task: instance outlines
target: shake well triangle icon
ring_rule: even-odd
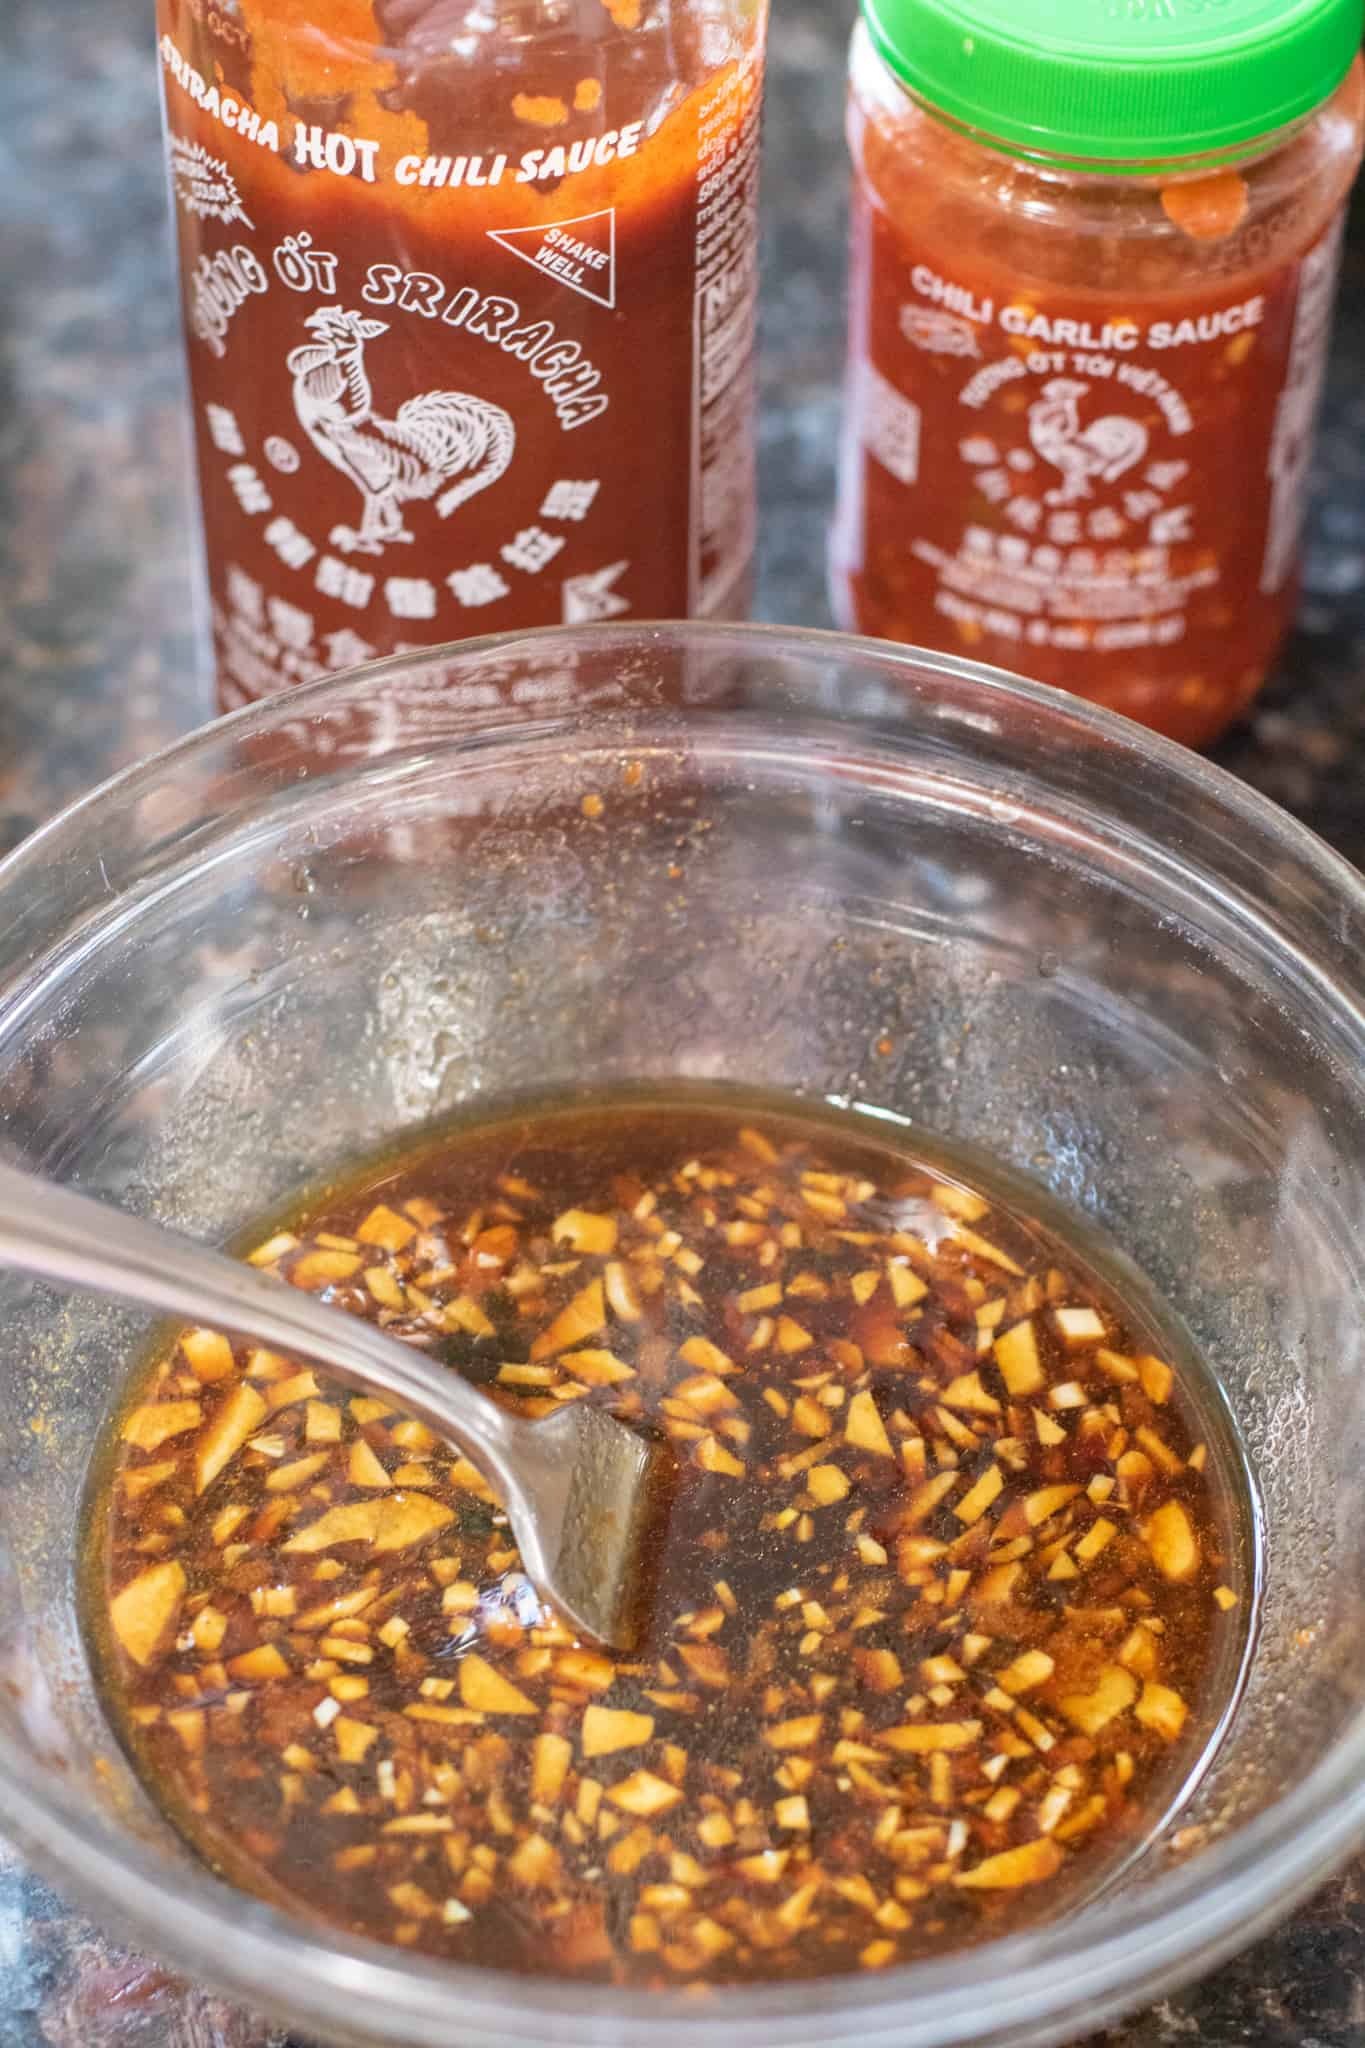
[[[616,219],[614,207],[587,215],[521,229],[488,230],[490,238],[521,260],[568,289],[611,310],[616,307]]]

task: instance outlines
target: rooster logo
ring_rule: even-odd
[[[408,501],[434,499],[442,519],[500,478],[511,462],[516,440],[514,423],[503,409],[472,394],[435,390],[407,399],[392,420],[377,414],[365,359],[366,344],[388,331],[386,323],[335,306],[316,310],[304,323],[315,339],[292,350],[287,357],[297,421],[315,448],[356,486],[363,500],[360,527],[336,526],[329,539],[341,551],[380,555],[390,543],[413,541],[400,509]]]
[[[1043,386],[1041,398],[1029,408],[1029,436],[1036,453],[1062,473],[1063,485],[1047,492],[1047,503],[1057,506],[1070,505],[1093,496],[1092,481],[1115,482],[1137,464],[1146,453],[1149,437],[1146,428],[1138,421],[1123,415],[1105,415],[1082,430],[1078,402],[1091,388],[1085,383],[1056,377]]]

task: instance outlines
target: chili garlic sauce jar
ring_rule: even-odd
[[[1365,110],[1361,0],[866,0],[853,43],[849,131],[855,168],[850,373],[831,577],[842,624],[1000,664],[1098,701],[1193,745],[1212,741],[1255,697],[1291,619],[1315,414],[1323,381],[1347,195],[1360,161]]]

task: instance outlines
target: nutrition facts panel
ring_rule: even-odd
[[[694,363],[699,387],[694,464],[698,486],[693,499],[698,509],[693,537],[693,610],[706,613],[732,582],[753,548],[754,389],[752,370],[758,284],[756,244],[762,75],[756,62],[732,72],[700,118]]]

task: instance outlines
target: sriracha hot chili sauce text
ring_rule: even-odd
[[[187,333],[213,645],[220,701],[225,709],[368,657],[503,628],[637,616],[730,614],[746,607],[754,531],[753,359],[757,158],[766,0],[491,0],[480,8],[431,0],[159,0],[159,48]]]
[[[1361,0],[867,0],[853,46],[850,133],[856,173],[849,397],[832,565],[836,608],[847,625],[997,663],[1094,699],[1194,745],[1212,740],[1254,697],[1291,618],[1313,423],[1324,372],[1345,201],[1362,152]]]

